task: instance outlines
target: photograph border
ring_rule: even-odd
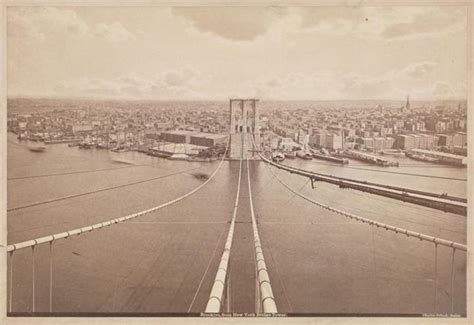
[[[282,322],[290,324],[339,324],[343,323],[366,324],[378,324],[382,322],[393,324],[472,324],[474,320],[472,313],[474,312],[472,284],[472,245],[474,233],[472,218],[472,204],[473,190],[472,185],[474,140],[473,135],[474,117],[472,105],[474,90],[472,79],[473,75],[472,69],[474,62],[472,54],[474,49],[472,38],[474,0],[444,0],[440,1],[434,0],[389,1],[381,0],[363,1],[347,0],[321,1],[317,0],[275,1],[253,1],[249,0],[233,1],[163,1],[157,0],[153,1],[115,1],[111,0],[105,1],[79,0],[75,1],[53,0],[48,1],[38,0],[20,1],[2,1],[0,9],[1,22],[0,33],[1,46],[0,63],[0,106],[1,139],[0,150],[2,157],[0,167],[1,177],[0,204],[1,208],[0,221],[0,248],[2,252],[0,256],[0,293],[0,324],[57,324],[65,322],[72,324],[87,324],[91,323],[110,324],[149,324],[158,322],[162,324],[178,324],[190,322],[197,325],[203,322],[211,324],[234,324],[247,323],[278,324]],[[269,317],[242,318],[180,317],[140,317],[136,318],[122,317],[99,318],[95,317],[6,317],[7,255],[6,251],[7,241],[7,222],[6,218],[7,194],[6,184],[7,174],[7,134],[6,130],[7,110],[7,12],[8,8],[18,6],[97,7],[152,7],[189,6],[196,7],[223,6],[230,7],[235,6],[256,7],[277,6],[340,7],[344,6],[351,7],[429,6],[464,6],[468,8],[467,44],[466,48],[467,54],[468,79],[467,87],[468,91],[467,102],[468,165],[467,172],[468,177],[467,194],[468,201],[467,232],[468,251],[466,252],[467,268],[466,274],[467,278],[466,290],[467,308],[467,317],[463,318],[402,318],[396,317],[384,318],[376,317],[292,317],[287,318]]]

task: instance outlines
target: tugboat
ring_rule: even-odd
[[[32,147],[28,147],[29,150],[33,152],[44,152],[46,149],[46,147],[42,146],[36,146]]]

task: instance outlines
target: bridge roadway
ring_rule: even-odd
[[[451,250],[440,246],[437,253],[437,268],[438,295],[436,303],[434,296],[433,244],[408,238],[355,222],[296,198],[277,182],[262,163],[250,162],[250,175],[261,239],[276,301],[279,312],[360,313],[384,312],[389,313],[450,313],[450,272]],[[231,217],[237,182],[239,161],[226,162],[210,185],[186,199],[186,204],[177,204],[130,221],[59,241],[53,245],[53,312],[123,312],[144,313],[204,311],[218,265]],[[230,282],[231,312],[255,312],[255,268],[246,174],[247,170],[244,163],[239,206],[230,263]],[[138,206],[143,199],[136,192],[151,193],[164,202],[190,189],[175,180],[165,180],[160,184],[142,184],[131,192],[121,188],[113,194],[127,198],[126,206],[111,196],[80,197],[67,205],[71,209],[80,209],[84,215],[96,215],[94,219],[85,218],[70,221],[84,225],[109,219],[105,216],[94,214],[99,205],[107,206],[111,216],[126,215],[125,209]],[[14,253],[14,290],[13,311],[31,311],[32,282],[31,271],[31,250],[25,249]],[[435,235],[442,231],[453,240],[465,243],[465,234],[457,233],[464,227],[453,225],[453,215],[422,208],[430,217],[430,223],[417,225],[404,221],[395,221],[389,216],[379,216],[379,221],[394,222]],[[49,248],[47,244],[35,247],[36,279],[36,311],[49,311]],[[455,313],[465,313],[465,254],[458,252],[455,261]],[[33,207],[26,213],[13,212],[8,216],[22,220],[28,215],[35,215],[32,226],[61,207],[54,206],[47,209]],[[39,236],[39,229],[16,234],[10,239],[15,242]],[[65,229],[60,223],[41,230],[45,234]],[[294,188],[301,188],[301,178],[286,178]],[[406,216],[416,217],[423,214],[406,206]],[[318,191],[339,191],[329,184]],[[306,186],[306,195],[322,195]],[[70,213],[63,216],[64,220],[77,214]]]

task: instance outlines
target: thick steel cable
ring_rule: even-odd
[[[268,160],[259,153],[260,156],[267,166],[270,171],[280,183],[290,191],[296,194],[307,201],[327,210],[331,211],[348,218],[379,227],[383,228],[386,230],[394,232],[397,234],[406,235],[407,237],[411,237],[418,238],[421,242],[422,240],[426,241],[436,243],[440,245],[453,248],[464,251],[467,251],[467,246],[463,244],[435,237],[412,231],[369,219],[357,216],[353,214],[336,209],[322,203],[316,201],[300,193],[293,189],[279,178],[268,165],[269,164]]]
[[[49,290],[49,311],[52,312],[52,295],[53,293],[52,289],[53,273],[53,242],[50,242],[50,272],[49,277],[50,275],[49,282],[50,287]]]
[[[242,165],[242,159],[243,151],[241,151],[241,155],[239,165],[239,173],[236,194],[231,221],[228,234],[225,245],[218,268],[205,311],[207,313],[217,313],[221,311],[222,301],[222,297],[226,280],[227,282],[227,271],[229,264],[230,253],[232,245],[235,223],[238,208],[240,192],[241,183]]]
[[[23,179],[40,178],[50,177],[61,176],[76,174],[94,173],[97,172],[108,171],[120,169],[136,168],[138,167],[151,166],[156,164],[140,164],[138,165],[127,166],[121,167],[116,167],[100,169],[91,170],[87,170],[70,172],[55,173],[49,174],[44,174],[27,176],[11,177],[7,178],[7,180],[19,180]]]
[[[321,181],[333,180],[331,181],[337,180],[342,183],[344,181],[351,183],[360,184],[367,186],[372,186],[385,189],[405,192],[406,193],[411,193],[416,195],[420,195],[430,197],[440,198],[446,201],[451,202],[449,201],[467,203],[467,199],[458,197],[450,196],[444,196],[436,193],[432,193],[423,191],[400,187],[370,182],[335,176],[328,174],[320,173],[286,165],[270,161],[269,159],[265,157],[259,152],[259,156],[265,161],[272,165],[289,172],[294,172],[302,176],[308,177],[315,176],[315,177],[319,176],[326,179],[321,179]]]
[[[32,308],[33,314],[35,311],[35,255],[34,250],[35,246],[31,246],[32,250]]]
[[[196,167],[192,168],[159,176],[144,180],[137,181],[133,182],[109,187],[76,194],[69,195],[57,198],[47,200],[43,201],[30,203],[28,204],[7,209],[7,212],[17,210],[28,208],[32,207],[51,203],[79,197],[102,192],[130,186],[148,182],[168,177],[189,172],[189,171],[196,170],[202,167]]]
[[[454,285],[455,271],[454,264],[455,258],[455,253],[456,249],[454,247],[453,249],[451,265],[451,314],[454,314]]]
[[[13,289],[13,267],[14,253],[13,251],[9,253],[10,257],[10,282],[9,301],[9,312],[12,312],[12,307]]]
[[[257,271],[259,284],[260,294],[259,294],[263,311],[265,313],[278,313],[277,308],[274,297],[272,288],[265,261],[255,216],[252,196],[251,187],[250,172],[248,155],[246,160],[247,166],[247,170],[248,188],[249,196],[250,208],[252,223],[254,238],[254,244],[256,255]]]
[[[435,242],[434,247],[435,245],[434,254],[435,252],[434,266],[434,312],[436,315],[437,307],[437,286],[438,282],[437,267],[437,261],[438,257],[437,248],[438,245]]]
[[[227,291],[227,303],[226,301],[227,308],[226,310],[229,314],[231,310],[231,276],[232,272],[231,265],[229,262],[229,266],[226,283]]]
[[[283,185],[289,190],[304,199],[320,207],[338,214],[370,225],[374,225],[399,234],[420,239],[426,241],[436,243],[443,246],[454,248],[464,251],[467,251],[467,246],[463,244],[439,238],[434,237],[402,228],[397,227],[386,224],[369,219],[357,216],[353,214],[345,212],[316,201],[302,194],[297,192],[290,187],[277,176],[274,173],[269,166],[269,169],[276,177],[280,182]]]
[[[389,205],[399,207],[399,203],[389,199],[380,198],[375,196],[367,196],[352,190],[349,194],[357,196],[365,200],[376,201],[377,203],[374,202],[374,204],[382,203],[384,205]],[[442,218],[442,219],[446,217],[440,215],[432,214],[425,208],[413,205],[404,207],[407,209],[417,210],[419,216],[426,218],[428,216],[432,219]],[[390,219],[401,221],[407,223],[429,227],[429,225],[424,223],[414,221],[407,218],[409,216],[401,216],[401,218],[392,216],[391,215]],[[351,206],[351,209],[355,209],[362,213],[371,213],[375,210],[370,208],[370,210],[359,207]],[[450,219],[450,222],[453,223],[458,220],[465,225],[467,219],[454,218],[456,219]],[[340,189],[330,188],[325,188],[325,192],[331,192],[334,193],[340,191]],[[464,232],[460,232],[446,228],[442,227],[437,227],[440,229],[461,234],[464,234]],[[335,201],[329,198],[334,198],[334,194],[328,193],[326,200]],[[322,197],[322,192],[319,192],[321,199]]]
[[[14,251],[54,241],[61,239],[68,238],[74,235],[78,235],[82,233],[89,232],[108,226],[133,219],[158,210],[176,203],[188,197],[198,191],[210,182],[215,176],[221,167],[225,158],[230,141],[228,140],[225,152],[218,166],[207,180],[189,192],[179,197],[155,207],[132,214],[122,217],[92,225],[80,228],[78,228],[68,231],[39,238],[13,244],[7,246],[7,252]]]
[[[283,202],[280,206],[280,208],[284,207],[288,207],[289,206],[291,201],[298,195],[294,194],[288,199],[289,200]],[[307,184],[312,180],[310,179],[309,179],[305,181],[303,185],[299,188],[298,192],[305,188]]]
[[[419,177],[430,178],[437,179],[441,179],[457,181],[462,181],[467,182],[467,179],[463,178],[459,178],[440,176],[422,174],[418,174],[403,172],[398,172],[382,170],[365,168],[353,167],[347,166],[343,166],[343,168],[347,168],[367,171],[374,172],[384,173],[401,175]],[[342,166],[338,166],[336,167],[340,167]]]
[[[257,259],[256,252],[254,249],[254,255],[255,279],[255,293],[254,291],[255,299],[255,313],[258,315],[260,312],[260,294],[258,276],[258,267],[256,261]]]
[[[458,181],[467,181],[467,179],[463,178],[459,178],[440,176],[431,175],[423,174],[418,174],[403,172],[397,172],[377,169],[365,168],[355,167],[344,165],[334,163],[334,164],[316,162],[315,163],[313,159],[312,163],[319,165],[324,165],[343,168],[346,169],[350,169],[363,170],[373,172],[386,173],[393,174],[397,174],[409,176],[422,177],[438,179],[444,179]],[[399,165],[399,167],[411,167],[409,166],[403,165]],[[428,168],[432,168],[429,166],[424,166],[424,167]]]

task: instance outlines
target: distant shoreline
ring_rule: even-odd
[[[24,113],[60,109],[85,109],[90,108],[99,109],[103,108],[106,109],[118,106],[125,109],[172,109],[189,110],[228,109],[229,101],[225,100],[153,100],[145,99],[141,100],[125,99],[99,99],[61,98],[36,98],[16,97],[7,99],[7,109],[8,113]],[[372,99],[364,100],[360,99],[356,100],[270,100],[260,99],[259,106],[262,111],[273,109],[289,110],[306,109],[331,109],[335,108],[348,109],[371,109],[379,105],[389,109],[398,109],[404,105],[405,100],[396,100]],[[459,104],[466,106],[468,101],[464,99],[440,100],[418,100],[414,99],[411,101],[414,108],[426,106],[430,107],[443,106],[456,106]]]

